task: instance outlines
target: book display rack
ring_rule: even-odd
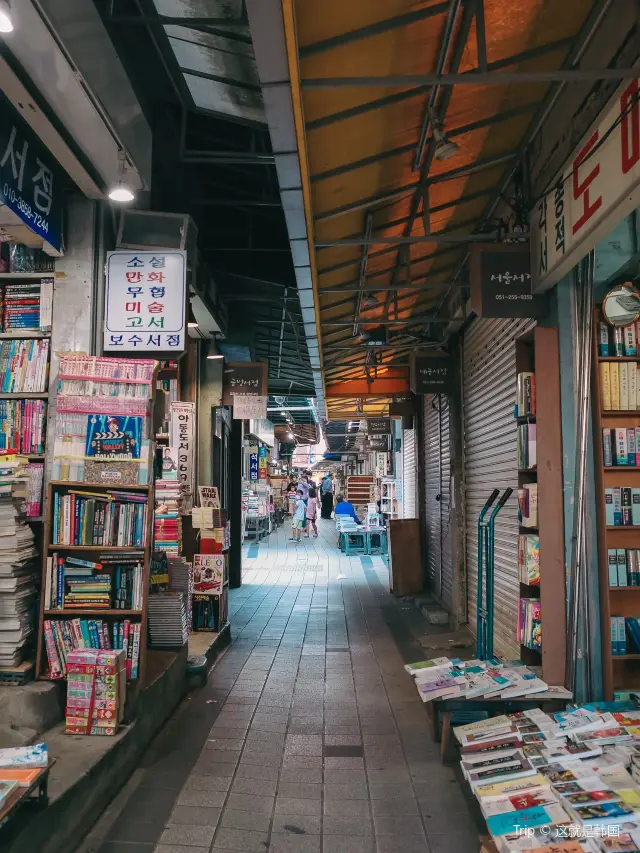
[[[638,387],[640,364],[637,347],[637,324],[625,329],[612,327],[605,323],[600,306],[595,311],[594,353],[595,357],[593,407],[597,530],[603,653],[603,675],[605,698],[611,699],[614,693],[640,687],[640,645],[635,638],[640,636],[636,628],[635,617],[640,616],[640,553],[640,467],[637,456],[640,433],[640,395]]]
[[[530,666],[541,666],[542,679],[549,685],[563,685],[565,676],[565,588],[561,427],[559,349],[557,329],[537,327],[516,341],[517,397],[514,412],[517,422],[518,506],[518,576],[520,587],[517,634],[522,660]],[[536,379],[539,375],[544,377],[544,394],[536,394]]]

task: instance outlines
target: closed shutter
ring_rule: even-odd
[[[466,520],[466,567],[468,587],[468,616],[470,629],[475,633],[476,627],[478,567],[477,528],[478,515],[493,489],[504,490],[510,486],[515,492],[496,518],[495,529],[494,570],[494,647],[497,654],[519,658],[520,651],[516,636],[519,584],[517,568],[517,544],[518,532],[517,509],[518,476],[517,463],[517,423],[513,416],[516,393],[516,353],[515,340],[535,325],[532,319],[479,319],[473,320],[464,337],[464,374],[463,378],[465,510]]]
[[[412,428],[411,430],[403,430],[403,460],[402,464],[403,468],[403,518],[408,519],[416,519],[416,466],[415,432]]]
[[[448,399],[443,395],[429,395],[424,398],[423,424],[424,430],[425,514],[427,570],[431,591],[451,612],[453,597],[453,581],[452,538],[450,526],[451,508],[450,484],[451,480],[450,434],[449,423],[450,419]]]

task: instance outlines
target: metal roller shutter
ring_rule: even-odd
[[[453,604],[453,570],[452,547],[451,514],[451,463],[450,440],[450,416],[449,399],[442,394],[439,398],[440,410],[440,484],[441,542],[441,574],[442,580],[440,597],[443,603],[451,611]]]
[[[416,467],[415,430],[403,430],[403,517],[406,519],[412,519],[416,518]]]
[[[431,590],[450,611],[452,609],[453,593],[453,568],[450,525],[451,497],[450,492],[451,472],[449,414],[449,405],[446,397],[429,395],[424,397],[424,409],[425,497],[426,544],[427,548],[427,571]]]
[[[516,360],[515,339],[536,325],[532,319],[475,319],[465,334],[463,391],[465,463],[466,567],[468,583],[468,612],[470,629],[475,633],[478,570],[477,535],[477,518],[492,489],[497,488],[502,492],[510,486],[514,493],[498,516],[495,527],[495,601],[494,642],[496,653],[519,658],[520,650],[516,640],[516,630],[519,589],[517,569],[517,539],[518,535],[517,506],[518,477],[517,464],[517,424],[513,416],[516,393]]]

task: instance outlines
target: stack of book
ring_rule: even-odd
[[[46,431],[46,421],[47,403],[43,400],[0,400],[0,452],[11,453],[22,453],[30,455],[40,455],[44,454]]]
[[[519,490],[518,495],[518,511],[520,526],[528,528],[537,528],[538,524],[538,487],[537,483],[524,484]]]
[[[143,554],[137,551],[115,555],[109,554],[101,555],[98,563],[70,556],[63,556],[55,553],[48,557],[45,590],[45,610],[63,609],[94,610],[106,609],[113,610],[141,610],[143,598]]]
[[[542,646],[541,608],[539,599],[525,598],[520,598],[519,605],[517,631],[517,638],[520,644],[528,649],[541,650]]]
[[[154,546],[156,550],[163,551],[170,555],[178,555],[181,548],[182,539],[181,532],[181,520],[177,511],[160,511],[157,507],[154,516]]]
[[[179,648],[188,642],[189,627],[187,619],[187,594],[183,592],[167,592],[148,596],[148,623],[151,646],[158,648]]]
[[[138,676],[140,648],[141,625],[128,619],[109,623],[101,619],[77,618],[68,620],[44,620],[44,638],[49,668],[49,677],[53,679],[64,678],[66,662],[70,653],[76,650],[88,649],[109,650],[123,650],[127,680],[135,680]]]
[[[608,549],[609,587],[640,586],[640,549],[614,549]]]
[[[625,466],[632,466],[637,467],[640,463],[640,428],[610,428],[606,427],[602,429],[604,467]]]
[[[519,470],[535,470],[537,466],[536,423],[523,423],[518,425],[517,440],[517,452],[518,466]]]
[[[27,518],[40,518],[42,515],[42,502],[44,475],[44,463],[30,463],[28,467],[28,478],[27,493],[25,498],[24,509]]]
[[[5,460],[0,469],[0,667],[4,668],[17,666],[23,658],[25,649],[34,628],[33,608],[36,591],[37,569],[36,561],[37,553],[32,530],[25,522],[19,508],[25,497],[28,467],[19,460]]]
[[[418,693],[424,703],[441,698],[475,699],[480,698],[515,698],[537,694],[545,694],[549,691],[548,685],[537,676],[535,672],[520,661],[503,662],[496,658],[486,661],[475,660],[471,661],[442,657],[405,666],[406,670],[413,676]]]
[[[4,393],[41,393],[45,391],[47,386],[49,363],[49,339],[33,339],[31,340],[3,340],[0,345],[0,391]]]
[[[634,357],[638,355],[638,323],[624,327],[614,326],[609,326],[604,320],[600,320],[598,327],[598,353],[600,357]]]
[[[59,545],[90,546],[141,547],[145,546],[148,501],[145,493],[110,490],[103,493],[72,490],[65,494],[56,489],[53,495],[52,532],[52,543]]]
[[[601,403],[603,411],[637,411],[640,404],[640,392],[638,388],[638,364],[632,360],[624,362],[600,362]]]
[[[534,586],[540,586],[540,553],[539,536],[536,534],[523,534],[518,537],[518,566],[520,582],[527,585]]]
[[[537,709],[490,718],[454,728],[461,753],[461,768],[477,799],[496,848],[501,853],[533,849],[542,853],[598,853],[602,851],[637,851],[640,847],[640,807],[638,741],[640,711],[634,702],[592,704],[550,716]]]
[[[536,395],[535,374],[532,372],[522,372],[517,375],[517,383],[516,417],[522,418],[536,415]]]
[[[3,332],[14,331],[39,331],[48,334],[51,330],[54,278],[43,278],[40,282],[18,283],[7,283],[3,289]]]
[[[605,513],[607,526],[640,526],[640,489],[630,487],[605,488]]]
[[[66,732],[70,734],[114,736],[122,720],[126,693],[125,677],[125,656],[122,650],[109,651],[90,649],[77,649],[68,654],[66,664],[67,690],[66,717]]]

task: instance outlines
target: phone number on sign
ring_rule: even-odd
[[[29,204],[6,183],[5,182],[3,189],[4,198],[18,209],[28,220],[32,221],[35,227],[46,233],[49,231],[48,220],[40,214],[34,211]]]

